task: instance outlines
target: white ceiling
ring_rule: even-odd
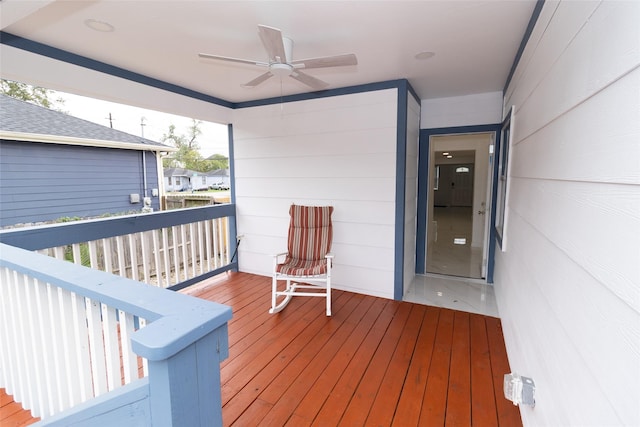
[[[40,1],[4,0],[0,3],[0,18],[3,31],[228,101],[237,102],[307,92],[310,88],[290,78],[272,78],[256,88],[240,87],[265,71],[259,67],[199,59],[199,52],[263,61],[267,60],[256,26],[262,24],[278,28],[294,41],[293,59],[351,53],[357,54],[359,65],[311,70],[306,72],[331,84],[328,89],[407,78],[421,99],[457,96],[502,90],[535,5],[535,0],[491,1],[219,1],[160,1],[146,0]],[[115,28],[114,32],[98,32],[84,25],[87,18],[107,22]],[[420,61],[413,57],[421,51],[434,51],[435,57]],[[0,69],[4,75],[11,76],[11,64],[3,60]]]

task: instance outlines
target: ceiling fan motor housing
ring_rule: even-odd
[[[293,71],[293,67],[291,65],[283,63],[273,63],[269,65],[269,69],[272,74],[276,76],[286,76],[290,75]]]

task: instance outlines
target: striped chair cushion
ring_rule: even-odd
[[[326,273],[327,266],[325,255],[330,252],[332,241],[332,226],[331,217],[333,210],[332,206],[319,207],[292,205],[289,212],[291,217],[288,235],[288,254],[283,264],[278,264],[277,271],[283,274],[300,276],[309,275],[318,275]]]

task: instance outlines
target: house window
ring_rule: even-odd
[[[180,178],[178,177],[173,178],[175,179],[175,185],[180,185]]]
[[[204,185],[206,185],[206,176],[202,176],[201,179],[201,183]]]
[[[455,173],[466,173],[470,172],[470,169],[467,167],[461,166],[463,167],[457,167],[455,171],[457,172]]]
[[[506,240],[505,235],[507,215],[507,197],[508,193],[509,151],[511,143],[511,131],[513,108],[512,107],[503,123],[501,133],[500,144],[501,144],[498,161],[498,174],[495,228],[502,251],[506,251]]]

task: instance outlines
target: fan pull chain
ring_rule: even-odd
[[[280,81],[281,97],[280,95],[281,100],[280,104],[281,110],[281,115],[283,115],[283,84],[282,77],[280,77]]]

